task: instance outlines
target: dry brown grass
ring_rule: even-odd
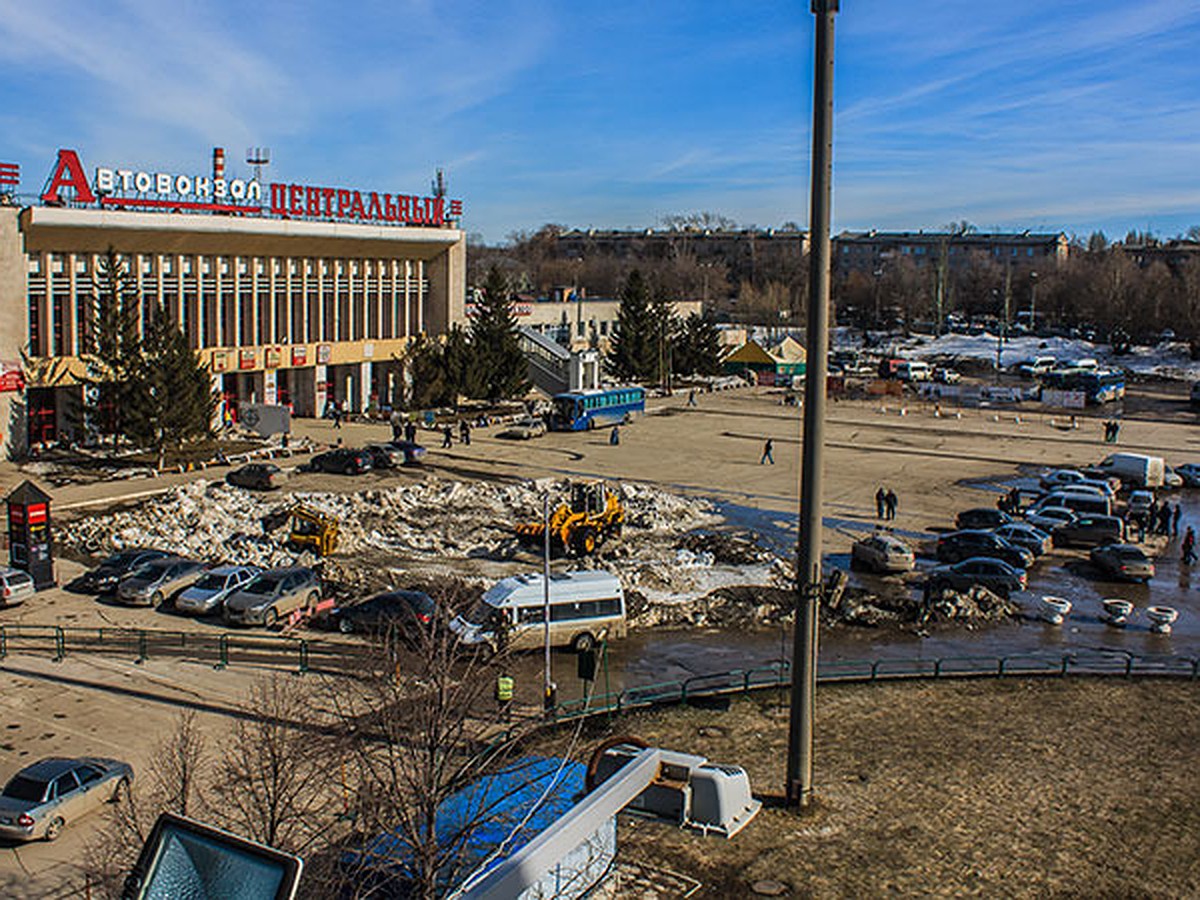
[[[805,816],[770,807],[733,841],[705,838],[643,820],[622,820],[621,852],[631,859],[691,875],[705,883],[700,897],[744,897],[756,879],[786,882],[790,896],[871,897],[885,894],[1002,897],[1195,897],[1200,895],[1200,695],[1195,682],[1068,679],[926,682],[821,687],[819,691],[815,777],[817,802]],[[787,709],[775,693],[737,701],[727,710],[677,708],[628,716],[613,723],[612,731],[635,734],[656,745],[745,766],[759,794],[781,792],[786,763]]]

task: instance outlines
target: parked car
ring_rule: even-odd
[[[939,367],[934,369],[933,376],[933,381],[944,384],[956,384],[961,382],[962,377],[960,373],[952,369]]]
[[[1191,488],[1200,487],[1200,464],[1191,463],[1187,463],[1174,468],[1175,473],[1182,479],[1183,486]]]
[[[370,445],[366,448],[372,453],[373,464],[377,468],[386,468],[417,465],[426,453],[426,448],[412,441],[397,440],[377,445]]]
[[[1017,370],[1020,375],[1027,378],[1035,378],[1048,373],[1058,365],[1058,360],[1053,356],[1039,356],[1020,364]]]
[[[937,542],[936,555],[939,561],[951,563],[974,557],[986,557],[1001,560],[1016,568],[1028,568],[1033,562],[1033,555],[1028,551],[1013,545],[997,535],[987,531],[977,530],[963,530],[940,536]]]
[[[1113,516],[1079,516],[1072,522],[1066,523],[1053,530],[1052,535],[1056,546],[1092,546],[1123,541],[1125,536],[1123,520]]]
[[[519,420],[498,433],[498,437],[510,439],[525,440],[539,437],[545,434],[547,430],[545,422],[541,417],[528,417]]]
[[[965,591],[976,585],[981,585],[999,596],[1007,598],[1011,593],[1024,590],[1028,581],[1025,571],[1012,567],[1000,559],[975,557],[950,565],[939,566],[930,572],[929,581],[932,590],[948,588],[958,591]]]
[[[133,605],[161,606],[165,602],[173,600],[175,595],[198,580],[207,568],[206,563],[181,557],[168,557],[148,561],[122,579],[117,588],[116,597],[120,602]]]
[[[371,470],[373,466],[371,453],[367,450],[359,449],[340,448],[316,455],[311,460],[307,468],[311,471],[337,473],[349,475],[359,475]]]
[[[893,572],[905,572],[913,570],[915,563],[913,551],[907,544],[892,535],[879,533],[870,535],[854,543],[852,547],[852,559],[873,571],[882,573]]]
[[[129,764],[114,759],[85,757],[73,759],[53,757],[40,760],[24,768],[11,778],[0,793],[0,837],[12,840],[26,841],[40,838],[49,841],[56,840],[64,826],[96,810],[109,801],[117,800],[133,779],[133,769]]]
[[[404,457],[403,453],[386,445],[376,444],[369,444],[364,449],[370,456],[372,469],[385,469],[398,468],[404,464]]]
[[[1192,462],[1187,462],[1175,467],[1175,474],[1178,475],[1183,482],[1183,487],[1200,487],[1200,464]]]
[[[36,592],[33,578],[30,574],[22,570],[5,566],[0,566],[0,607],[14,606],[33,596]]]
[[[1090,553],[1091,562],[1105,574],[1115,579],[1133,581],[1147,582],[1155,575],[1155,568],[1151,560],[1140,547],[1130,544],[1114,543],[1094,547]]]
[[[1088,480],[1082,472],[1074,469],[1053,469],[1043,474],[1039,481],[1040,487],[1046,490],[1053,490]]]
[[[142,548],[123,551],[112,555],[101,562],[99,566],[81,575],[75,583],[81,590],[102,594],[112,594],[116,589],[119,581],[135,569],[152,560],[168,557],[173,554],[163,550]]]
[[[317,573],[310,568],[293,567],[268,570],[261,573],[227,597],[223,610],[224,621],[229,624],[263,625],[271,628],[282,618],[299,609],[314,612],[321,597],[321,585]]]
[[[1075,512],[1064,507],[1051,506],[1028,511],[1025,515],[1025,522],[1030,525],[1043,531],[1049,532],[1052,536],[1055,529],[1061,525],[1067,524],[1075,521],[1078,517]]]
[[[993,530],[995,534],[1012,544],[1029,551],[1035,558],[1042,555],[1050,550],[1052,546],[1052,539],[1049,533],[1025,522],[1013,522],[1001,526]]]
[[[1185,486],[1185,482],[1182,476],[1172,467],[1164,464],[1163,477],[1163,486],[1170,489],[1177,489]]]
[[[177,595],[174,606],[177,612],[193,615],[203,615],[219,611],[222,607],[226,598],[245,584],[262,571],[258,566],[225,565],[217,567],[206,572],[193,584]]]
[[[247,464],[229,472],[226,476],[226,482],[231,485],[256,490],[270,490],[279,488],[287,481],[288,475],[277,464],[257,462]]]
[[[434,621],[436,613],[436,604],[425,592],[410,590],[396,590],[379,594],[359,604],[334,609],[331,617],[334,624],[342,633],[352,633],[377,632],[394,626],[411,640],[421,630],[428,629]]]
[[[956,528],[960,530],[969,529],[994,529],[1014,521],[1010,515],[995,508],[982,507],[961,511],[956,517]]]
[[[1134,490],[1130,495],[1127,501],[1127,510],[1130,515],[1139,516],[1146,516],[1149,512],[1151,506],[1155,501],[1155,497],[1152,491],[1140,490]]]

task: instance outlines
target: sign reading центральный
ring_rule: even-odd
[[[426,197],[305,185],[273,183],[269,185],[269,209],[262,206],[262,188],[258,181],[173,173],[149,172],[131,169],[98,167],[91,183],[75,150],[59,149],[56,165],[41,200],[48,205],[61,205],[70,200],[76,203],[149,210],[200,211],[274,216],[286,218],[328,219],[402,225],[443,226],[448,220],[462,217],[462,201],[436,197]],[[62,189],[71,189],[73,196],[63,197]]]

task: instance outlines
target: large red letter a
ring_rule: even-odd
[[[41,198],[44,203],[57,204],[63,202],[58,194],[61,187],[74,187],[76,194],[75,199],[82,203],[94,203],[95,198],[89,186],[80,161],[75,151],[60,148],[56,166],[47,189]]]

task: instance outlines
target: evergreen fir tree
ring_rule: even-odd
[[[407,352],[411,382],[411,406],[417,410],[446,405],[446,399],[454,392],[447,384],[442,357],[442,349],[438,344],[421,334],[415,340]]]
[[[178,326],[171,322],[161,304],[155,304],[145,331],[139,363],[126,389],[136,404],[127,412],[129,437],[155,450],[160,468],[168,446],[181,447],[185,442],[209,436],[218,401],[206,369]]]
[[[655,321],[651,306],[650,287],[638,269],[633,269],[629,274],[621,290],[616,333],[611,340],[605,364],[610,374],[621,381],[638,381],[653,377],[657,364],[657,347]]]
[[[684,321],[677,335],[673,357],[676,371],[686,374],[715,375],[721,372],[720,345],[719,335],[712,318],[706,314],[693,314]]]
[[[673,346],[678,336],[679,320],[675,313],[674,304],[666,295],[661,286],[656,286],[650,307],[654,344],[654,361],[652,374],[646,373],[664,387],[669,388],[674,366],[672,356]]]
[[[125,261],[110,247],[100,260],[98,273],[93,278],[88,321],[81,324],[85,373],[82,378],[85,388],[85,416],[101,434],[113,436],[114,445],[123,432],[126,415],[137,403],[136,393],[132,386],[141,359],[140,310],[135,278],[127,271]]]
[[[476,314],[470,326],[470,343],[477,368],[476,373],[464,371],[464,393],[473,396],[482,396],[491,401],[510,398],[524,394],[529,389],[528,365],[519,344],[516,320],[511,307],[511,295],[508,279],[493,265],[486,277],[481,298],[476,305]]]

